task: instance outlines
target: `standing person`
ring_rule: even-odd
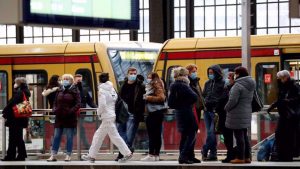
[[[24,94],[27,100],[28,100],[31,95],[27,84],[26,78],[22,77],[19,77],[14,80],[14,92],[12,97],[8,102],[4,109],[3,110],[3,117],[5,120],[5,126],[9,128],[9,132],[8,147],[7,154],[2,161],[24,161],[27,157],[27,155],[25,145],[23,138],[23,128],[27,128],[28,124],[28,118],[16,118],[14,117],[13,106],[16,106],[15,105],[23,102]],[[18,153],[16,158],[16,149]]]
[[[222,133],[224,137],[224,143],[226,147],[227,151],[226,157],[223,161],[222,159],[222,163],[228,163],[235,158],[234,154],[233,145],[233,130],[226,127],[225,125],[227,113],[224,109],[226,104],[228,101],[229,97],[229,93],[231,89],[234,84],[234,72],[230,72],[229,71],[228,76],[225,80],[224,96],[222,98],[220,102],[222,102],[221,103],[217,109],[217,111],[219,116],[219,120],[218,127],[221,135]]]
[[[195,104],[193,109],[194,111],[194,113],[198,127],[197,131],[199,129],[200,129],[201,111],[206,109],[204,103],[204,99],[202,94],[202,90],[199,84],[200,79],[201,78],[197,77],[197,67],[195,64],[191,64],[187,66],[186,67],[186,68],[189,72],[188,77],[190,81],[190,86],[195,93],[197,94],[198,98]],[[195,154],[193,150],[190,155],[190,160],[191,158],[194,163],[200,163],[201,161],[199,159],[195,158]]]
[[[206,110],[204,113],[204,121],[205,123],[207,136],[206,141],[202,149],[202,157],[203,161],[216,161],[217,159],[217,143],[215,131],[215,126],[214,121],[215,117],[216,109],[221,102],[222,94],[223,96],[225,81],[224,83],[222,71],[219,65],[213,65],[208,68],[207,72],[208,78],[209,79],[205,84],[203,94],[205,101]]]
[[[235,82],[233,86],[230,91],[229,98],[227,104],[225,105],[225,109],[227,113],[225,125],[227,128],[232,129],[236,140],[237,148],[236,154],[236,158],[230,161],[232,163],[251,163],[251,150],[250,143],[248,138],[247,129],[251,127],[252,111],[252,104],[253,96],[256,84],[249,74],[246,68],[240,66],[235,69]]]
[[[146,125],[149,138],[149,153],[146,157],[141,159],[141,161],[160,161],[159,156],[162,143],[162,137],[161,139],[162,131],[162,125],[164,116],[164,112],[168,109],[164,105],[166,97],[164,91],[165,91],[163,82],[159,77],[157,73],[151,72],[147,77],[146,93],[144,96],[144,98],[146,102],[146,110],[148,114],[146,121]]]
[[[277,77],[279,81],[279,90],[278,99],[267,109],[269,113],[273,108],[278,107],[279,118],[276,131],[275,130],[276,149],[278,156],[278,161],[293,161],[293,155],[295,150],[293,146],[295,140],[295,136],[297,136],[297,132],[299,123],[300,104],[300,90],[299,86],[295,81],[295,80],[290,77],[290,73],[286,69],[277,73]]]
[[[75,85],[78,89],[80,93],[81,104],[80,108],[86,108],[87,106],[87,105],[92,108],[97,108],[97,105],[94,103],[93,99],[90,95],[88,90],[86,86],[85,87],[82,81],[83,78],[81,74],[76,74],[74,78],[74,83]],[[85,149],[88,149],[90,145],[87,139],[84,125],[84,121],[83,119],[79,119],[80,121],[80,131],[81,141],[83,144]],[[86,114],[86,112],[83,113]]]
[[[48,84],[46,88],[42,93],[43,96],[47,97],[48,102],[50,106],[50,108],[53,108],[53,105],[57,92],[61,85],[60,86],[59,80],[59,76],[57,75],[53,75],[50,79]]]
[[[175,82],[171,85],[170,90],[170,94],[168,99],[168,103],[170,108],[175,109],[174,111],[176,116],[178,130],[181,134],[180,147],[179,146],[180,153],[179,160],[178,158],[179,164],[190,164],[194,163],[190,155],[194,150],[195,140],[197,129],[197,125],[195,117],[193,111],[193,106],[197,100],[197,94],[193,91],[189,85],[190,82],[188,78],[188,69],[181,67],[174,69],[174,74],[176,78]]]
[[[115,121],[116,121],[115,105],[116,99],[117,101],[118,96],[112,84],[109,80],[109,76],[108,73],[102,73],[99,77],[100,81],[98,97],[98,104],[99,106],[97,110],[97,113],[102,122],[100,126],[94,134],[92,144],[87,155],[82,155],[82,159],[89,161],[93,163],[99,150],[106,135],[108,135],[111,141],[117,146],[121,153],[125,155],[126,156],[121,159],[119,159],[119,162],[124,162],[128,160],[132,157],[132,153],[129,149],[124,141],[118,133]]]
[[[133,67],[128,68],[127,77],[124,83],[120,90],[120,97],[125,101],[128,106],[128,108],[130,115],[128,120],[127,123],[121,124],[117,124],[118,131],[121,136],[124,140],[133,153],[134,149],[133,147],[133,142],[140,122],[144,120],[145,102],[143,99],[143,95],[145,94],[145,86],[143,83],[144,78],[140,75],[137,75],[137,69]],[[116,161],[123,158],[123,156],[120,152],[119,154],[115,160]]]
[[[77,87],[73,84],[74,80],[73,76],[70,74],[64,74],[62,77],[63,83],[62,81],[62,86],[58,91],[58,93],[54,102],[53,108],[53,112],[56,116],[55,124],[54,137],[52,145],[51,157],[47,159],[48,162],[53,161],[57,161],[56,156],[57,155],[63,133],[64,132],[66,133],[67,141],[66,149],[67,149],[65,161],[70,161],[72,152],[73,144],[73,136],[74,136],[77,124],[77,117],[79,112],[80,106],[80,96]]]

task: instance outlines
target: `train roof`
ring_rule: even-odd
[[[85,54],[92,53],[97,53],[95,48],[98,44],[99,46],[103,45],[107,48],[113,49],[117,49],[142,50],[153,50],[158,51],[162,46],[162,44],[158,43],[151,43],[131,41],[127,41],[129,42],[100,42],[90,43],[74,42],[66,43],[44,44],[24,44],[4,45],[0,45],[0,56],[19,55],[33,55],[64,54],[69,55],[67,54],[87,53]]]
[[[177,50],[175,51],[181,50],[179,51],[190,50],[197,50],[201,49],[202,50],[223,49],[241,48],[241,45],[242,41],[241,37],[213,37],[211,38],[190,38],[172,39],[168,40],[165,44],[163,48],[163,51],[170,51]],[[286,34],[282,35],[252,35],[251,38],[251,46],[254,47],[290,47],[300,47],[300,34]]]

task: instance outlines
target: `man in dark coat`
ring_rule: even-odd
[[[23,138],[23,128],[27,128],[28,124],[28,118],[15,118],[14,115],[13,110],[13,106],[22,102],[23,102],[24,94],[27,100],[28,100],[31,95],[26,82],[26,78],[20,77],[15,79],[14,89],[14,93],[13,96],[8,102],[6,106],[3,111],[3,117],[5,120],[5,124],[9,129],[9,135],[7,155],[5,157],[2,161],[24,161],[27,156],[25,145]],[[16,158],[16,155],[16,149],[18,150],[18,154]]]
[[[127,122],[128,123],[121,124],[117,124],[119,133],[126,143],[133,153],[134,150],[133,147],[133,142],[140,122],[144,120],[145,102],[143,98],[143,96],[145,93],[145,86],[143,83],[144,79],[142,75],[137,75],[137,69],[131,66],[128,70],[127,78],[126,78],[124,83],[120,90],[120,97],[127,103],[129,112],[130,112],[130,116]],[[119,154],[115,160],[116,161],[123,158],[123,156],[120,152]]]
[[[225,82],[224,83],[222,71],[219,65],[213,65],[208,68],[207,73],[209,79],[205,84],[203,94],[205,101],[205,105],[207,110],[204,113],[204,118],[206,129],[207,136],[206,141],[202,149],[202,157],[204,161],[213,161],[217,160],[217,145],[215,131],[215,126],[214,121],[215,117],[216,109],[221,102],[220,101],[223,95]],[[208,157],[208,154],[209,150],[210,152]]]
[[[290,74],[286,69],[277,73],[277,77],[279,80],[279,92],[278,99],[269,107],[268,112],[270,112],[273,108],[277,107],[279,115],[279,118],[275,135],[276,145],[276,149],[278,156],[278,161],[293,161],[293,155],[295,154],[295,150],[293,145],[295,145],[295,139],[298,133],[297,133],[299,125],[300,107],[300,88],[298,84],[294,80],[290,78]],[[299,141],[298,145],[299,147]]]

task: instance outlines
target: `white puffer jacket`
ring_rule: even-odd
[[[113,89],[113,84],[109,81],[105,82],[107,83],[103,83],[98,86],[98,106],[97,113],[99,116],[99,117],[101,120],[106,119],[110,119],[115,117],[115,103],[118,97],[118,96],[114,88]]]

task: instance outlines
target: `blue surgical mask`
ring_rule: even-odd
[[[210,80],[214,80],[215,77],[214,74],[209,74],[208,77]]]
[[[128,78],[129,81],[135,81],[137,76],[138,75],[129,75]]]
[[[152,79],[148,79],[147,77],[146,82],[149,83],[153,80]]]
[[[65,88],[66,87],[70,85],[70,81],[68,80],[63,80],[62,84]]]
[[[194,72],[192,74],[191,72],[191,76],[190,74],[191,79],[196,79],[197,78],[197,74],[198,73]]]
[[[225,80],[225,84],[229,84],[230,82],[230,81],[227,77]]]

